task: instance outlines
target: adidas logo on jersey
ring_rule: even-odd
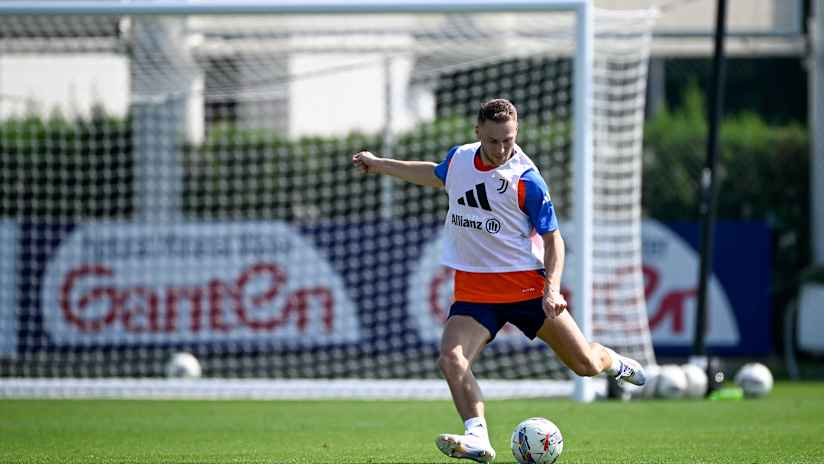
[[[481,208],[488,211],[492,211],[488,200],[484,183],[479,183],[474,188],[467,191],[464,196],[459,198],[456,202],[460,205],[476,208],[480,207]]]

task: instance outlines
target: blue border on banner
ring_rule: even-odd
[[[741,340],[736,347],[707,345],[708,354],[742,356],[765,355],[770,353],[772,346],[772,309],[770,288],[772,267],[772,250],[770,229],[763,222],[739,222],[721,221],[716,224],[715,247],[712,271],[723,287],[733,309]],[[698,223],[672,222],[664,224],[689,244],[699,254],[700,228]],[[656,355],[679,356],[691,354],[691,346],[679,346],[655,344]],[[696,274],[696,289],[698,279]]]

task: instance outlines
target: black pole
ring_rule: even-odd
[[[726,0],[717,0],[716,23],[714,43],[713,80],[709,89],[709,103],[708,107],[709,131],[707,142],[707,156],[701,176],[700,216],[701,226],[699,283],[698,289],[696,321],[693,344],[693,356],[706,357],[706,348],[705,344],[707,312],[707,289],[712,268],[715,225],[717,213],[718,183],[716,176],[719,159],[719,127],[723,109],[725,70],[724,42],[725,38]]]

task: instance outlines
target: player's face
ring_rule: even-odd
[[[485,164],[496,166],[502,165],[511,157],[514,146],[518,128],[517,122],[513,120],[503,122],[485,121],[475,128],[476,134],[481,144],[481,157]]]

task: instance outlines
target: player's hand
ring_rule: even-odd
[[[547,318],[553,319],[560,315],[563,311],[567,309],[567,302],[559,290],[549,286],[545,288],[542,304],[543,302],[543,309]]]
[[[353,165],[360,171],[363,173],[372,173],[377,172],[377,164],[379,160],[375,155],[368,151],[361,151],[353,155],[352,160]]]

